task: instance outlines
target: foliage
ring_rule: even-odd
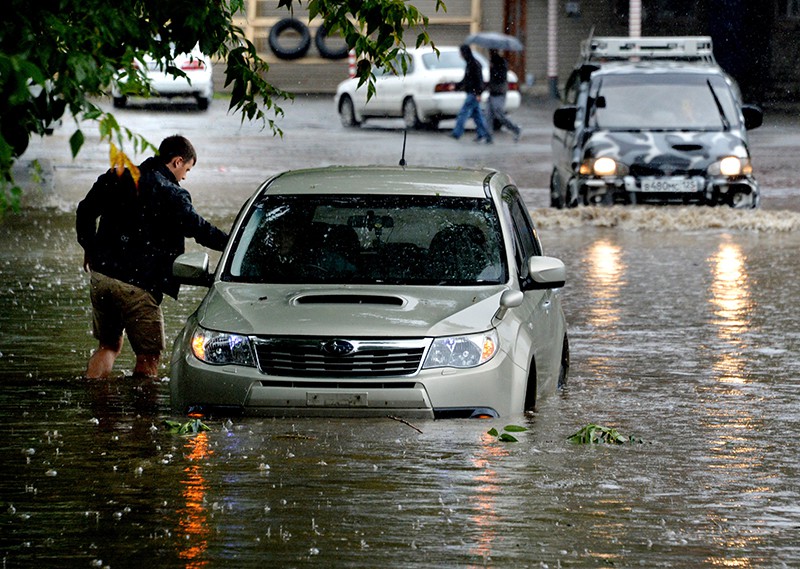
[[[170,432],[183,435],[188,434],[196,434],[203,431],[210,431],[210,428],[198,418],[196,419],[192,419],[186,422],[182,422],[171,420],[165,420],[164,423],[166,425]]]
[[[568,441],[579,444],[590,444],[601,443],[622,444],[630,442],[643,442],[631,436],[626,436],[622,435],[614,428],[593,424],[588,424],[568,438]]]
[[[114,77],[125,77],[125,89],[147,94],[144,65],[137,65],[146,53],[167,62],[173,53],[189,52],[197,44],[202,52],[225,62],[225,86],[231,90],[230,110],[240,113],[243,120],[257,120],[279,133],[273,118],[284,114],[277,102],[291,96],[266,82],[269,65],[259,57],[255,46],[233,22],[234,15],[244,12],[245,0],[134,0],[112,3],[105,0],[6,0],[0,26],[0,212],[18,204],[20,190],[14,183],[11,168],[27,147],[32,135],[42,136],[66,117],[74,118],[77,129],[70,139],[71,154],[76,157],[85,139],[79,123],[87,119],[97,122],[102,140],[121,148],[127,139],[137,152],[152,147],[147,140],[121,125],[95,103],[98,97],[107,97]],[[426,28],[429,20],[405,0],[278,0],[278,5],[289,10],[305,2],[311,18],[320,17],[330,33],[340,33],[359,58],[357,74],[374,93],[373,63],[386,68],[404,43],[404,30],[416,30],[415,45],[431,44]],[[167,65],[166,71],[180,77],[182,71]],[[435,10],[445,9],[443,0],[435,0]]]
[[[487,433],[491,436],[496,437],[498,441],[503,442],[518,442],[518,439],[509,433],[515,432],[518,433],[527,431],[528,429],[524,427],[516,425],[508,425],[503,428],[503,433],[498,432],[495,428],[490,429]]]

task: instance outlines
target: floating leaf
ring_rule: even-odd
[[[514,437],[514,436],[507,433],[502,433],[497,439],[503,442],[518,442],[518,439]]]
[[[497,437],[499,433],[498,433],[497,429],[493,428],[486,433],[494,437]]]
[[[508,432],[524,432],[528,430],[526,427],[515,425],[509,425],[505,427],[504,426],[504,430]]]

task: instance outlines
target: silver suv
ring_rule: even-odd
[[[756,208],[759,203],[759,187],[753,175],[746,130],[761,126],[763,115],[758,107],[742,104],[738,86],[714,61],[710,37],[627,38],[617,37],[598,37],[582,42],[582,59],[568,80],[564,96],[564,105],[554,112],[554,132],[552,142],[554,165],[551,177],[551,205],[558,208],[591,205],[623,203],[727,205],[738,208]]]

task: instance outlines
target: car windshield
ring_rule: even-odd
[[[641,74],[625,76],[605,76],[594,91],[588,125],[607,130],[697,130],[714,131],[723,130],[738,122],[735,101],[729,87],[721,77],[675,73],[671,74]]]
[[[265,195],[253,207],[237,235],[222,279],[229,281],[267,283],[388,284],[429,285],[433,284],[464,285],[496,284],[506,282],[508,273],[497,212],[489,198],[461,198],[436,196],[380,195],[325,196],[317,195],[287,196]]]

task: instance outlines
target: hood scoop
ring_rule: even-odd
[[[703,150],[704,146],[697,144],[675,144],[671,146],[675,150],[682,152],[693,152]]]
[[[404,304],[403,299],[394,296],[355,294],[316,294],[297,297],[294,302],[299,305],[334,304],[355,304],[360,305],[369,304],[378,305],[401,306]]]

